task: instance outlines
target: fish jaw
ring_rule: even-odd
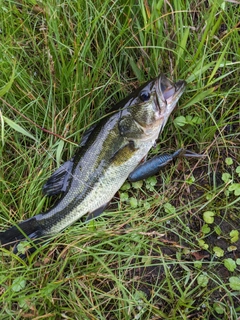
[[[186,87],[186,81],[182,80],[179,80],[175,83],[174,83],[168,79],[165,75],[162,74],[156,79],[155,86],[156,93],[155,98],[155,103],[158,107],[158,119],[161,120],[160,125],[160,133],[163,130],[171,113],[172,113],[176,106]]]

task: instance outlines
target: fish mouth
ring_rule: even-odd
[[[175,84],[165,76],[166,75],[161,74],[158,79],[157,82],[157,90],[162,100],[163,100],[169,105],[173,103],[176,104],[180,97],[184,91],[186,86],[186,81],[182,80],[178,80]]]
[[[182,80],[178,80],[178,81],[174,83],[170,80],[163,74],[161,74],[157,79],[155,84],[156,84],[156,101],[159,108],[160,118],[164,119],[161,125],[161,132],[164,127],[171,113],[175,108],[177,103],[184,91],[186,87],[186,81]]]

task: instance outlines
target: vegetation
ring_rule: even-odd
[[[239,211],[240,189],[240,153],[239,108],[240,48],[239,1],[210,0],[206,1],[122,0],[82,0],[16,1],[1,1],[0,22],[1,41],[0,52],[0,97],[1,103],[0,126],[0,229],[4,230],[13,224],[46,210],[55,201],[42,196],[41,189],[44,182],[57,167],[72,155],[84,131],[106,113],[110,106],[121,99],[140,84],[162,72],[174,80],[182,78],[188,82],[188,87],[181,99],[179,107],[170,119],[155,148],[149,156],[163,152],[172,152],[181,147],[204,154],[204,159],[179,159],[156,176],[137,183],[126,183],[112,201],[108,210],[96,220],[85,225],[81,220],[40,248],[25,260],[1,247],[0,284],[0,319],[158,319],[238,319],[240,315],[240,215]]]

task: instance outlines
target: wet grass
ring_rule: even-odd
[[[1,248],[2,262],[0,268],[0,319],[9,319],[238,319],[240,315],[240,297],[239,182],[239,97],[240,57],[239,40],[240,36],[237,1],[139,1],[137,5],[135,1],[55,1],[37,4],[32,1],[5,1],[0,12],[1,35],[0,60],[1,139],[0,152],[0,226],[3,231],[12,224],[42,212],[51,205],[51,200],[42,197],[41,188],[51,172],[72,155],[84,131],[106,113],[111,105],[125,96],[140,84],[162,72],[172,79],[186,79],[189,84],[178,109],[170,119],[156,147],[149,156],[183,147],[206,155],[205,159],[180,159],[153,178],[137,183],[126,183],[112,201],[108,210],[97,220],[88,224],[77,223],[39,249],[25,261]]]

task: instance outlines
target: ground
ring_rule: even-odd
[[[211,0],[178,1],[139,0],[137,6],[135,0],[88,0],[10,1],[4,0],[0,12],[0,67],[1,71],[0,84],[0,230],[4,231],[9,227],[48,209],[56,199],[43,198],[42,187],[53,171],[73,155],[84,132],[92,125],[107,114],[112,106],[145,82],[155,77],[161,72],[174,81],[181,79],[187,80],[187,87],[175,111],[170,117],[155,147],[149,152],[149,157],[183,148],[205,156],[201,158],[178,158],[154,177],[135,183],[126,182],[112,200],[108,208],[98,219],[87,224],[80,221],[41,245],[25,259],[1,247],[0,284],[0,319],[94,319],[144,320],[167,319],[171,320],[204,319],[239,320],[240,316],[240,222],[239,203],[240,198],[239,113],[240,98],[239,4],[236,0],[228,1]],[[19,249],[25,253],[26,242]]]

